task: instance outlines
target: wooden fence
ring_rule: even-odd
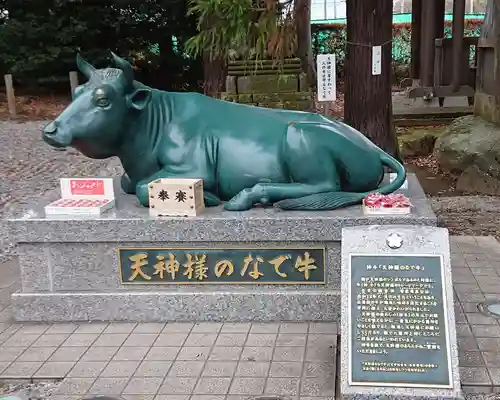
[[[4,76],[5,87],[7,100],[8,110],[10,118],[17,118],[16,102],[15,93],[13,82],[13,78],[11,74],[8,74]],[[75,71],[71,71],[69,74],[70,88],[72,93],[78,85],[78,73]]]

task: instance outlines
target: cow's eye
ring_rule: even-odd
[[[109,106],[110,103],[108,99],[106,98],[100,98],[96,100],[96,104],[100,107],[105,107]]]

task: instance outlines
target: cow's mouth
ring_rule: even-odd
[[[44,141],[51,146],[57,148],[63,148],[68,146],[71,144],[65,139],[65,135],[61,135],[57,128],[56,122],[52,122],[44,127],[42,136]]]
[[[64,148],[68,146],[69,145],[64,143],[60,141],[59,141],[56,135],[44,132],[43,137],[43,139],[46,143],[55,148]]]

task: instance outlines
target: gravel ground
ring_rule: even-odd
[[[108,176],[121,174],[121,166],[118,159],[98,160],[92,160],[80,154],[76,150],[70,149],[63,151],[56,150],[44,143],[41,137],[41,131],[46,122],[13,123],[8,121],[0,121],[0,138],[1,142],[0,155],[0,263],[12,257],[13,247],[3,220],[14,211],[25,210],[29,204],[36,200],[55,200],[60,197],[59,186],[59,179],[63,177],[80,177],[102,175]]]
[[[484,236],[491,235],[500,240],[500,197],[486,196],[459,196],[455,197],[435,197],[431,198],[432,207],[439,220],[439,225],[448,228],[451,235],[471,235]]]
[[[0,381],[0,395],[11,396],[16,396],[22,399],[36,400],[40,400],[47,399],[51,396],[52,392],[58,387],[60,382],[52,381],[46,381],[9,383]]]

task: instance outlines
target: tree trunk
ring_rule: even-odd
[[[393,0],[347,0],[347,47],[345,65],[345,100],[344,119],[346,123],[364,134],[373,142],[387,152],[399,159],[399,149],[392,120],[392,100],[391,77],[392,51],[392,16]],[[381,75],[372,75],[372,46],[378,46],[382,45]]]
[[[301,59],[302,65],[302,71],[307,74],[309,86],[315,87],[316,83],[316,73],[314,57],[312,50],[311,25],[311,0],[294,0],[295,21],[297,34],[297,56]]]
[[[225,60],[220,58],[210,59],[208,52],[205,52],[203,57],[204,69],[204,94],[213,97],[219,97],[220,93],[225,90],[225,82],[227,70],[227,64]]]
[[[225,82],[227,71],[227,61],[219,57],[211,58],[210,51],[205,51],[203,54],[204,82],[203,86],[204,94],[213,97],[219,97],[219,94],[225,90]],[[202,29],[209,29],[214,22],[214,18],[213,16],[203,24]]]

